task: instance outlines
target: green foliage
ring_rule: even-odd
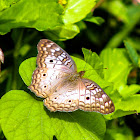
[[[139,31],[138,27],[139,23],[140,5],[136,5],[130,1],[112,0],[103,2],[99,0],[77,0],[42,0],[36,1],[28,0],[0,0],[0,44],[5,56],[5,64],[0,65],[2,69],[0,73],[0,139],[5,140],[3,139],[13,140],[34,139],[38,140],[43,139],[47,140],[55,137],[59,140],[72,139],[77,140],[86,139],[91,140],[95,139],[122,140],[128,139],[131,140],[140,138],[139,136],[126,120],[131,115],[137,121],[135,114],[140,113],[140,90],[140,48]],[[77,66],[77,71],[86,71],[84,77],[95,81],[108,95],[112,100],[115,106],[115,112],[107,115],[103,115],[93,112],[76,111],[68,113],[69,112],[51,112],[43,106],[43,99],[37,97],[27,88],[31,83],[33,71],[37,68],[36,59],[37,52],[36,45],[41,38],[46,38],[53,40],[62,47],[66,49],[68,53],[73,53],[72,57]],[[82,57],[81,50],[83,51],[84,58]],[[130,118],[130,122],[135,123]],[[140,125],[138,120],[136,125]],[[95,7],[96,1],[98,3]]]
[[[43,102],[38,100],[34,98],[23,90],[13,90],[9,92],[1,99],[0,103],[1,109],[0,107],[1,124],[4,133],[9,140],[13,139],[33,139],[37,140],[44,139],[52,139],[54,134],[58,139],[84,139],[84,138],[91,139],[101,139],[103,136],[105,132],[105,122],[101,114],[93,113],[85,113],[81,111],[79,111],[72,113],[60,113],[62,112],[51,113],[43,107]],[[85,121],[82,120],[84,119]]]

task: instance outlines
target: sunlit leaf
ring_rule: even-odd
[[[65,11],[63,18],[65,24],[69,24],[73,23],[78,22],[87,16],[87,15],[92,9],[95,5],[95,3],[96,5],[95,0],[88,0],[90,1],[84,0],[79,0],[77,1],[73,0],[69,0],[67,5]]]
[[[68,140],[72,139],[76,140],[89,139],[89,140],[98,139],[96,140],[102,139],[106,128],[104,119],[101,114],[92,112],[92,113],[80,111],[76,111],[71,113],[62,112],[58,112],[52,113],[46,109],[43,105],[43,102],[36,99],[27,93],[21,90],[14,90],[5,94],[0,101],[0,121],[2,129],[4,133],[4,134],[8,140],[13,140],[21,139],[19,140],[30,139],[38,140],[43,139],[52,139],[54,135],[60,140]]]
[[[128,58],[127,53],[125,49],[106,49],[102,51],[100,55],[102,61],[104,65],[107,69],[104,70],[104,76],[105,80],[108,80],[109,82],[113,82],[116,89],[119,89],[119,87],[126,84],[127,82],[127,78],[129,73],[132,68],[131,63]]]

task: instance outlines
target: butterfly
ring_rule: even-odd
[[[31,91],[35,93],[35,95],[44,99],[43,101],[45,106],[52,112],[58,111],[71,112],[80,109],[84,111],[88,111],[92,112],[93,111],[98,112],[104,114],[108,114],[114,112],[115,108],[113,103],[109,96],[105,93],[101,87],[91,80],[83,78],[82,78],[85,72],[86,71],[77,72],[77,68],[75,63],[68,53],[66,52],[59,46],[55,43],[50,40],[46,39],[41,39],[37,46],[38,51],[37,60],[37,64],[38,66],[33,73],[32,78],[32,82],[30,86],[28,87]]]

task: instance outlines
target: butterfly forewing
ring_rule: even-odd
[[[30,86],[28,88],[38,96],[41,97],[45,98],[49,95],[53,93],[55,91],[55,87],[63,81],[70,73],[75,72],[77,68],[76,67],[75,63],[73,60],[63,49],[53,42],[47,39],[41,39],[37,46],[38,51],[37,60],[37,64],[38,66],[34,72],[32,78],[32,82]]]
[[[58,45],[51,41],[46,39],[41,39],[37,46],[38,51],[37,60],[37,64],[38,66],[34,72],[32,78],[32,82],[29,88],[33,92],[38,96],[44,98],[44,105],[51,111],[64,111],[68,112],[73,111],[80,109],[86,111],[94,111],[99,112],[103,114],[108,114],[113,112],[115,108],[113,103],[107,94],[94,82],[88,79],[84,79],[82,78],[83,74],[83,72],[77,73],[77,69],[75,63],[71,57],[60,47]]]
[[[37,46],[38,52],[37,61],[38,67],[52,68],[56,69],[60,69],[62,70],[63,68],[63,71],[66,70],[69,72],[76,72],[77,69],[75,63],[71,57],[60,47],[55,43],[51,41],[46,39],[42,39],[42,41],[41,39]]]

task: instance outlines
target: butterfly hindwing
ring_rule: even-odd
[[[93,112],[92,111],[98,112],[104,114],[108,114],[113,112],[114,110],[114,105],[110,98],[109,97],[96,83],[92,81],[87,79],[83,79],[79,78],[78,80],[73,83],[65,83],[62,88],[53,93],[52,95],[45,99],[44,100],[44,104],[49,110],[54,112],[57,111],[65,111],[69,112],[74,111],[78,109],[85,111]]]
[[[114,112],[114,105],[112,101],[109,97],[103,90],[101,87],[94,82],[88,79],[81,79],[83,83],[85,88],[82,89],[84,90],[83,93],[80,89],[80,91],[79,108],[85,111],[92,111],[99,112],[103,114],[108,114]]]
[[[44,100],[44,104],[49,110],[54,112],[57,111],[62,111],[69,112],[74,111],[78,109],[79,99],[79,83],[78,81],[70,82],[64,81],[60,87],[56,88],[56,91],[51,95],[45,99]]]

